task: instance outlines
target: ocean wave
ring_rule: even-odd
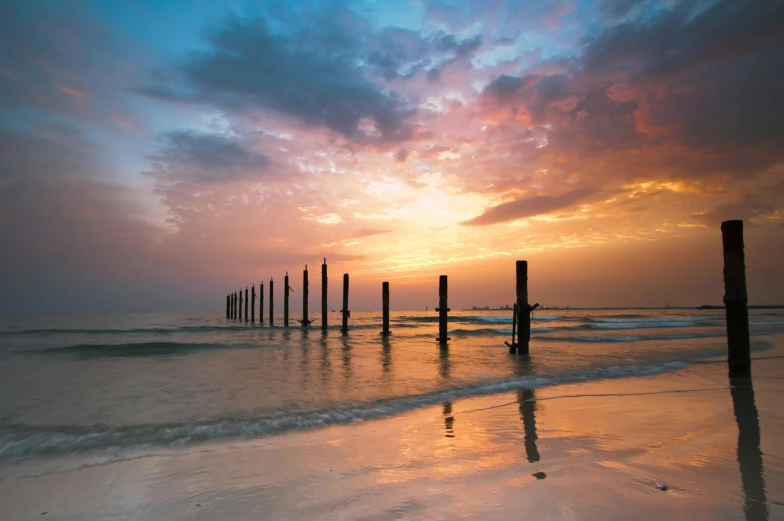
[[[216,349],[234,349],[244,347],[260,347],[254,344],[193,343],[163,342],[141,342],[139,343],[111,344],[82,344],[48,348],[31,351],[29,353],[76,354],[85,357],[112,357],[161,355],[182,354],[194,351]]]
[[[249,439],[297,430],[305,430],[387,417],[415,409],[468,397],[494,394],[523,389],[531,389],[558,384],[632,376],[644,376],[673,370],[687,366],[685,362],[670,362],[661,364],[597,368],[592,370],[554,375],[527,376],[482,383],[417,395],[382,400],[366,404],[329,409],[286,413],[259,418],[229,417],[184,423],[152,424],[117,426],[98,425],[80,426],[36,426],[16,424],[0,424],[0,460],[13,460],[96,451],[138,450],[153,447],[178,446],[229,439]]]
[[[584,321],[595,323],[624,323],[665,322],[697,322],[715,320],[723,318],[719,316],[703,316],[681,317],[648,317],[640,315],[632,316],[617,315],[612,317],[583,317]]]

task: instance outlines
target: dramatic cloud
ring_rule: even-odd
[[[550,213],[573,206],[594,193],[594,190],[582,189],[571,191],[559,196],[534,196],[504,203],[485,210],[481,215],[459,224],[467,226],[483,226],[500,223],[533,216]]]

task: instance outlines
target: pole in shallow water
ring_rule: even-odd
[[[284,327],[289,327],[289,296],[291,289],[289,285],[289,277],[287,271],[284,280]]]
[[[309,293],[308,270],[306,264],[303,273],[303,318],[299,320],[302,327],[309,327],[312,321],[308,319],[308,303]]]
[[[241,288],[239,291],[239,319],[241,322],[243,315],[243,296]]]
[[[322,311],[322,318],[321,329],[326,331],[328,326],[328,321],[327,296],[328,286],[327,267],[326,260],[324,257],[324,261],[322,265],[322,303],[321,307]]]
[[[257,297],[255,288],[255,284],[252,285],[251,300],[251,323],[255,323],[255,302]]]
[[[270,326],[273,326],[274,318],[274,313],[273,290],[273,281],[271,277],[269,285],[269,320]]]
[[[391,334],[389,328],[389,282],[382,282],[382,322],[383,328],[381,334],[384,336],[388,336]]]
[[[528,304],[528,265],[526,260],[518,260],[516,263],[516,284],[518,336],[517,349],[520,354],[529,354],[529,347],[531,331],[532,311],[539,307],[538,302],[532,306]],[[510,353],[514,351],[510,345]]]
[[[348,308],[349,279],[349,274],[345,273],[343,277],[343,307],[341,311],[342,315],[342,326],[341,331],[344,336],[348,333],[348,319],[350,316],[350,312]]]
[[[232,311],[232,319],[236,319],[237,317],[237,293],[236,290],[233,294]]]
[[[728,346],[728,355],[729,375],[734,376],[751,376],[750,340],[749,331],[749,320],[748,316],[743,233],[743,220],[731,220],[723,222],[721,226],[723,245],[724,267],[723,271],[725,291],[724,297]]]
[[[448,316],[447,313],[451,310],[447,307],[448,301],[448,281],[446,275],[441,275],[439,279],[439,307],[435,309],[439,314],[439,336],[437,340],[442,346],[452,339],[447,337],[447,320]]]
[[[259,309],[260,325],[264,325],[264,286],[263,282],[260,282],[259,297],[259,303],[260,301]]]
[[[246,285],[245,294],[245,306],[244,310],[245,316],[245,321],[247,324],[248,320],[248,304],[249,306],[248,289]]]
[[[230,295],[227,295],[226,298],[226,319],[229,319],[230,317]]]

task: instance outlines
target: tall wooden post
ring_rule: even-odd
[[[246,324],[248,321],[248,310],[249,302],[248,293],[248,289],[246,285],[245,294],[245,309],[244,307],[245,320]]]
[[[243,317],[243,294],[241,288],[239,291],[239,320],[241,321]]]
[[[728,353],[729,375],[734,376],[751,376],[750,340],[749,331],[749,320],[748,316],[743,234],[743,220],[730,220],[722,223],[721,227],[723,243],[725,293],[724,297],[728,346]]]
[[[450,310],[448,307],[448,283],[446,275],[441,275],[439,281],[439,307],[435,309],[439,314],[439,336],[437,340],[442,346],[446,345],[447,341],[452,339],[447,337],[447,314]]]
[[[232,315],[232,319],[237,319],[237,294],[236,290],[233,294]]]
[[[273,281],[271,277],[269,285],[269,320],[270,326],[273,326],[274,318],[274,313],[273,290]]]
[[[285,285],[284,294],[284,326],[287,327],[289,326],[289,299],[290,289],[288,271],[284,278],[284,287]]]
[[[382,282],[382,335],[386,336],[390,335],[389,324],[389,282]]]
[[[229,319],[230,317],[230,295],[227,295],[226,298],[226,319]]]
[[[531,326],[531,321],[530,314],[531,308],[528,302],[528,265],[526,260],[518,260],[516,263],[516,294],[518,310],[518,318],[517,322],[518,328],[518,349],[521,354],[529,354],[529,349]]]
[[[306,264],[303,274],[303,316],[300,322],[303,327],[308,327],[311,322],[308,317],[308,305],[309,293],[308,270]]]
[[[255,323],[255,301],[257,297],[255,288],[255,284],[252,285],[251,298],[251,318],[250,316],[251,323]]]
[[[260,282],[259,297],[259,303],[260,301],[259,309],[260,325],[264,325],[264,286],[263,282]]]
[[[342,326],[341,331],[344,336],[348,333],[348,319],[350,316],[350,312],[348,308],[349,279],[349,274],[345,273],[343,277],[343,307],[341,311],[342,315]]]
[[[328,326],[328,311],[327,294],[328,286],[327,267],[326,260],[325,257],[322,266],[322,313],[321,326],[322,330],[326,331]]]

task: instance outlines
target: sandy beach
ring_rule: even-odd
[[[167,448],[135,458],[77,466],[65,459],[5,466],[0,488],[4,519],[184,519],[308,519],[381,521],[399,519],[734,519],[765,520],[784,519],[784,416],[779,401],[784,389],[784,335],[767,337],[769,347],[754,354],[752,389],[745,380],[730,383],[723,359],[703,361],[666,374],[570,384],[469,398],[413,410],[389,418],[249,440]]]

